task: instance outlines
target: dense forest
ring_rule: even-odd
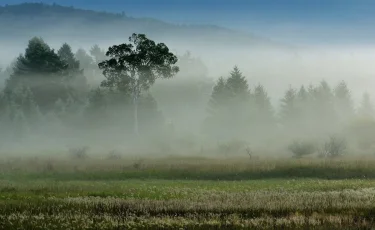
[[[181,56],[174,56],[164,43],[156,43],[142,35],[146,45],[140,48],[140,40],[130,39],[134,44],[126,43],[105,48],[95,45],[89,50],[79,49],[74,51],[69,44],[65,43],[55,50],[40,37],[35,37],[30,40],[23,54],[19,55],[11,65],[2,69],[0,75],[5,83],[0,96],[1,147],[6,150],[15,149],[65,148],[67,146],[92,146],[96,148],[135,148],[150,152],[188,151],[202,151],[224,145],[228,148],[241,144],[265,152],[269,152],[286,149],[292,143],[307,146],[307,143],[323,143],[328,138],[344,139],[354,148],[370,152],[374,150],[372,145],[375,131],[375,123],[373,106],[368,92],[364,92],[362,102],[356,106],[351,97],[350,89],[343,80],[332,87],[323,79],[315,85],[301,85],[298,89],[285,85],[285,93],[277,105],[272,105],[266,88],[259,83],[255,84],[241,73],[240,67],[234,66],[225,77],[220,77],[215,81],[207,76],[207,69],[202,61],[188,52]],[[150,68],[146,72],[130,71],[132,66],[137,69]],[[151,54],[165,51],[165,55],[157,55],[153,59]],[[154,61],[156,65],[145,64],[147,58]],[[134,103],[134,89],[139,89],[136,95],[137,103]],[[119,59],[131,64],[121,66]],[[169,64],[158,59],[165,56]],[[138,74],[138,79],[131,78]]]

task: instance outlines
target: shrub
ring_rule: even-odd
[[[338,157],[342,155],[343,155],[347,148],[347,143],[345,139],[344,138],[340,138],[336,136],[331,136],[328,141],[324,143],[323,147],[320,152],[321,157],[322,156],[334,158],[334,157]]]
[[[88,156],[87,151],[88,153],[88,148],[86,145],[85,147],[75,148],[70,148],[69,151],[70,155],[74,158],[79,159],[86,159]]]
[[[121,155],[115,150],[113,150],[109,152],[108,155],[107,159],[110,160],[116,160],[121,159]]]
[[[294,157],[299,158],[303,157],[304,156],[313,154],[316,150],[315,144],[308,142],[295,141],[289,145],[288,149],[292,152]]]
[[[241,151],[245,150],[246,146],[247,143],[243,141],[233,140],[235,141],[229,141],[225,143],[223,143],[218,145],[218,149],[219,153],[226,155],[229,154],[237,154]]]

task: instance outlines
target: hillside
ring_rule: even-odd
[[[247,46],[279,46],[264,38],[249,34],[245,34],[221,27],[206,25],[177,25],[164,22],[154,19],[129,17],[125,13],[117,14],[79,9],[57,5],[56,4],[50,5],[39,3],[25,3],[17,5],[8,5],[0,7],[0,31],[2,31],[0,39],[3,42],[11,39],[13,41],[24,41],[28,39],[32,36],[42,36],[47,39],[54,40],[73,40],[78,43],[85,42],[117,41],[127,37],[133,32],[144,33],[155,39],[163,39],[163,41],[174,42],[181,44],[187,43],[208,46],[206,45]]]

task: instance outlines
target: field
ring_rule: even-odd
[[[20,229],[146,229],[370,229],[375,227],[375,159],[337,159],[333,160],[315,159],[271,159],[251,160],[247,158],[224,158],[182,157],[146,158],[142,160],[134,158],[108,159],[104,158],[72,159],[62,156],[58,158],[41,157],[5,158],[0,160],[0,229]]]

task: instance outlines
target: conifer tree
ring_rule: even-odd
[[[220,77],[214,87],[209,102],[208,106],[208,110],[211,115],[213,115],[220,112],[225,105],[227,105],[230,96],[228,86],[227,88],[226,80],[222,77]]]
[[[51,108],[58,98],[64,98],[69,94],[65,82],[65,75],[68,65],[63,61],[60,58],[41,38],[34,37],[34,38],[30,40],[28,46],[25,51],[25,54],[19,56],[14,66],[12,74],[6,83],[6,91],[10,92],[19,87],[29,88],[32,93],[37,104],[41,110],[46,111]]]
[[[250,95],[249,87],[246,79],[241,72],[237,66],[235,66],[229,77],[226,82],[226,86],[227,86],[231,95],[231,97],[242,100],[248,100]]]
[[[271,104],[270,99],[266,91],[263,86],[259,84],[259,85],[255,87],[253,95],[256,109],[257,110],[258,118],[265,123],[272,123],[274,114],[273,113],[273,109]]]
[[[66,63],[67,67],[67,69],[72,70],[79,71],[80,69],[80,63],[75,57],[70,46],[66,43],[64,43],[58,51],[57,53],[61,60]]]

